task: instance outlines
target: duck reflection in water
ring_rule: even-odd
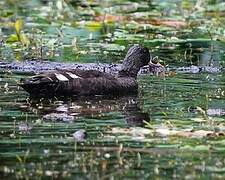
[[[146,112],[142,112],[140,106],[140,102],[136,94],[131,96],[114,97],[104,96],[83,97],[69,98],[65,99],[64,96],[63,100],[59,99],[38,99],[30,98],[29,101],[30,106],[29,107],[29,111],[32,111],[43,116],[43,119],[52,121],[73,122],[80,118],[88,118],[99,119],[99,120],[107,118],[107,113],[116,112],[120,112],[125,116],[126,124],[129,126],[144,126],[144,121],[149,121],[149,114]],[[112,114],[108,115],[113,119]]]

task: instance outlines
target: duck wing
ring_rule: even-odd
[[[76,69],[74,70],[58,70],[36,75],[25,79],[21,79],[20,86],[27,91],[30,95],[35,96],[45,96],[66,95],[83,95],[100,94],[104,94],[109,91],[117,88],[118,84],[117,79],[113,75],[95,70],[82,70]]]

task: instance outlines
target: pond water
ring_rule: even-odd
[[[0,34],[1,43],[0,50],[0,57],[2,61],[22,61],[28,58],[47,59],[60,62],[94,62],[117,63],[121,61],[125,54],[128,46],[135,43],[143,44],[151,50],[153,56],[158,56],[163,64],[168,67],[168,72],[165,77],[154,76],[149,74],[138,76],[139,92],[137,96],[109,97],[83,97],[44,99],[30,99],[27,93],[17,86],[17,82],[28,75],[1,71],[0,78],[0,174],[2,179],[60,178],[79,179],[182,179],[224,179],[225,175],[225,78],[224,73],[225,51],[224,34],[220,34],[219,23],[218,15],[225,11],[221,8],[223,1],[214,2],[210,1],[202,5],[203,9],[191,10],[196,5],[194,1],[131,1],[106,1],[100,4],[96,1],[88,1],[84,4],[73,1],[66,3],[60,0],[53,4],[46,1],[23,1],[11,5],[10,1],[0,2],[1,9],[5,9],[1,14],[0,22],[4,25],[1,29]],[[20,42],[6,43],[7,39],[16,31],[9,24],[18,16],[24,20],[23,31],[30,40],[30,48],[25,48]],[[181,27],[173,24],[183,23],[183,16],[194,26]],[[165,14],[173,25],[162,21]],[[195,71],[195,68],[203,68],[202,72]],[[101,10],[106,12],[106,16],[99,14]],[[190,70],[177,71],[182,67]],[[102,26],[103,16],[107,22]],[[208,28],[209,32],[203,28]]]

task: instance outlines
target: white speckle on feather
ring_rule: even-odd
[[[68,72],[66,72],[70,77],[75,79],[76,78],[82,78],[80,77],[75,74]]]
[[[60,81],[69,81],[69,79],[63,75],[58,73],[55,73],[56,78]]]

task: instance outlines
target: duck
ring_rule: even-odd
[[[55,70],[39,74],[26,78],[22,78],[19,83],[19,86],[29,93],[33,97],[41,97],[74,96],[80,96],[103,95],[115,95],[134,94],[138,92],[137,75],[141,67],[148,65],[150,61],[150,53],[148,48],[141,45],[132,45],[129,49],[122,63],[121,68],[117,74],[113,75],[109,73],[103,72],[96,70],[67,69],[59,70]]]

